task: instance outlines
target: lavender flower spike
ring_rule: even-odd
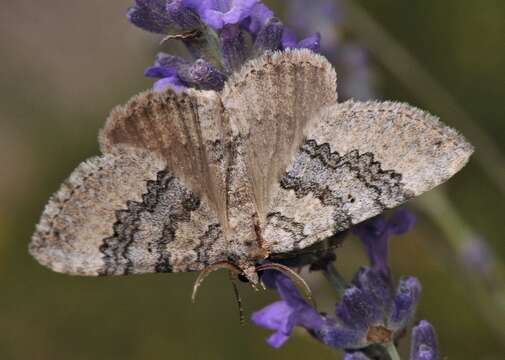
[[[166,9],[167,0],[135,0],[135,5],[129,8],[127,15],[129,21],[140,28],[153,33],[166,33],[172,21],[169,14]]]
[[[362,349],[370,345],[389,343],[402,333],[408,323],[413,317],[420,294],[420,284],[416,279],[412,278],[401,279],[399,287],[395,296],[390,294],[389,283],[383,279],[380,274],[371,269],[362,269],[356,278],[354,285],[346,290],[341,302],[336,307],[336,317],[322,316],[303,299],[290,279],[280,273],[266,272],[262,276],[262,280],[266,286],[277,290],[282,299],[253,314],[252,320],[255,324],[276,331],[267,341],[271,346],[278,347],[285,343],[295,326],[300,326],[306,329],[316,339],[328,346],[341,349]]]
[[[435,330],[431,324],[424,320],[420,322],[418,326],[414,327],[412,331],[412,338],[411,351],[410,360],[438,360],[438,348]]]

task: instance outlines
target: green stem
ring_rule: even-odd
[[[469,268],[462,261],[463,271],[456,272],[464,278],[464,283],[468,286],[474,287],[470,293],[477,299],[476,303],[489,322],[501,336],[505,337],[505,329],[502,324],[505,323],[505,268],[502,262],[495,258],[492,265],[492,274],[491,274],[493,285],[489,286],[486,276],[473,269]],[[455,257],[460,259],[462,251],[476,233],[465,221],[442,189],[435,189],[417,199],[415,203],[422,211],[426,213],[435,224],[442,230]]]
[[[396,347],[393,342],[390,342],[385,345],[385,347],[387,352],[390,358],[390,360],[401,360],[401,359]]]
[[[505,157],[496,141],[472,118],[453,96],[424,66],[411,55],[406,48],[399,43],[356,1],[346,0],[345,5],[349,26],[359,39],[376,58],[408,89],[421,101],[439,114],[446,122],[456,127],[465,134],[479,151],[475,152],[475,157],[480,163],[482,168],[500,191],[505,195]]]
[[[329,263],[326,267],[323,272],[326,278],[336,290],[339,297],[343,296],[344,293],[347,287],[347,283],[345,280],[338,271],[334,264],[333,263]]]

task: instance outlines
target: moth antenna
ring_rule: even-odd
[[[200,272],[196,280],[193,287],[192,297],[192,302],[195,303],[196,301],[196,296],[200,287],[207,276],[216,271],[222,269],[227,269],[238,274],[242,272],[237,266],[228,262],[220,262],[211,265],[206,268]]]
[[[241,326],[245,326],[245,319],[241,296],[240,295],[238,286],[236,280],[236,273],[235,273],[231,270],[229,270],[229,276],[233,289],[239,312],[239,318],[240,324]]]
[[[260,266],[256,268],[257,271],[274,270],[278,271],[282,273],[288,277],[296,284],[303,289],[307,298],[312,304],[314,308],[317,308],[317,305],[312,295],[312,292],[306,281],[296,272],[290,268],[284,265],[276,263],[265,264]]]

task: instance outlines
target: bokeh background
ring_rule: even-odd
[[[300,332],[280,350],[270,349],[263,341],[269,332],[251,325],[240,327],[232,291],[225,274],[214,274],[204,285],[197,305],[190,304],[190,293],[196,274],[159,275],[118,278],[78,278],[53,273],[37,264],[27,253],[27,245],[43,206],[65,177],[85,158],[98,154],[96,135],[111,108],[152,84],[141,75],[158,49],[158,37],[143,32],[128,24],[124,15],[131,1],[2,0],[0,26],[0,360],[46,359],[50,360],[217,359],[338,359],[342,355],[320,345]],[[486,132],[499,151],[505,152],[505,2],[497,0],[363,0],[354,2],[366,11],[395,44],[408,51],[453,97],[480,130]],[[485,289],[458,265],[453,244],[440,226],[440,220],[418,209],[418,223],[413,232],[394,241],[391,249],[395,275],[416,275],[424,287],[418,318],[430,320],[438,330],[442,356],[449,359],[505,359],[505,336],[491,320],[501,319],[498,310],[481,302],[478,293]],[[485,166],[475,160],[444,187],[449,200],[466,224],[487,241],[498,262],[505,260],[503,177],[492,179],[487,175],[503,171],[493,154],[477,148]],[[395,72],[396,67],[415,74],[418,68],[373,37],[377,35],[358,20],[352,21],[344,15],[344,24],[338,35],[352,39],[358,45],[376,47],[370,55],[377,94],[384,98],[407,101],[434,112],[444,112],[444,102],[430,104],[429,97],[416,96],[431,92],[429,84],[403,81]],[[350,237],[338,252],[340,266],[348,276],[366,261],[359,242]],[[247,314],[275,299],[274,293],[255,293],[244,285],[242,290]],[[334,296],[316,273],[308,277],[322,307],[331,312]],[[283,18],[288,0],[266,1]],[[445,214],[436,203],[431,203],[442,219]],[[401,352],[408,354],[408,339],[404,339]],[[448,121],[457,128],[459,119],[455,116]],[[500,285],[484,287],[493,293]],[[316,3],[307,0],[307,9]],[[473,130],[466,134],[471,139]]]

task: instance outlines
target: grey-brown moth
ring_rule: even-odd
[[[230,78],[221,92],[190,90],[177,94],[170,90],[160,93],[144,92],[113,111],[99,137],[102,155],[83,162],[64,183],[45,208],[30,245],[30,253],[42,264],[56,271],[76,275],[114,275],[200,271],[217,264],[224,264],[238,269],[253,283],[257,283],[256,264],[272,255],[303,249],[427,191],[449,179],[465,165],[474,149],[461,135],[427,113],[405,104],[390,102],[337,102],[336,74],[326,59],[307,50],[290,50],[267,54],[248,63]]]

